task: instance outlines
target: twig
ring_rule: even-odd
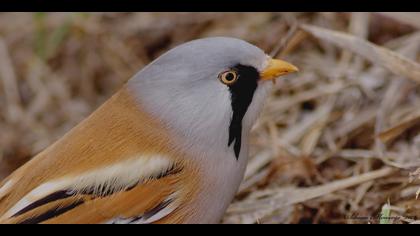
[[[253,219],[261,218],[284,207],[306,201],[315,198],[320,197],[333,192],[344,189],[369,181],[391,175],[396,170],[392,168],[386,167],[385,168],[345,179],[332,182],[321,186],[306,188],[296,188],[278,189],[274,196],[270,196],[262,199],[248,201],[244,201],[232,204],[228,211],[227,219],[231,215],[239,214],[240,215],[244,215],[252,214],[255,218]]]
[[[331,43],[342,48],[349,50],[367,59],[373,63],[378,64],[386,68],[390,71],[398,75],[404,76],[412,80],[420,83],[420,64],[401,55],[392,51],[369,42],[363,39],[344,33],[309,25],[302,25],[301,28],[307,32],[320,39]]]

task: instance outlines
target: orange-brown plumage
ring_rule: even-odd
[[[156,119],[151,119],[141,108],[139,104],[135,104],[127,91],[123,88],[96,111],[57,142],[35,157],[2,183],[12,179],[18,187],[5,196],[0,201],[0,216],[4,214],[23,197],[36,187],[44,182],[61,178],[65,176],[72,176],[117,163],[125,159],[146,154],[159,154],[171,158],[182,171],[176,174],[156,180],[151,180],[128,191],[122,191],[107,197],[93,199],[60,216],[45,222],[46,223],[100,223],[118,216],[133,217],[140,215],[146,211],[151,209],[172,193],[181,190],[181,194],[194,194],[194,180],[199,176],[188,176],[197,172],[192,169],[191,163],[187,165],[183,160],[181,152],[174,145],[165,131]],[[13,219],[2,219],[0,223],[18,223],[26,215],[34,215],[37,211],[31,211],[26,214]],[[44,205],[44,209],[36,209],[41,212],[51,208]],[[172,222],[170,215],[163,220],[167,222]],[[53,205],[61,204],[57,200]],[[175,221],[179,221],[179,217],[175,217]]]

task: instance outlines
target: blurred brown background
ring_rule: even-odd
[[[415,193],[420,189],[420,133],[420,96],[419,92],[420,72],[420,15],[416,13],[1,13],[0,18],[0,180],[67,132],[107,99],[136,72],[166,50],[186,41],[207,36],[234,36],[256,44],[268,53],[279,47],[281,56],[299,67],[301,72],[277,83],[261,117],[253,131],[251,160],[246,176],[237,198],[225,216],[224,223],[413,223],[420,218],[420,205]],[[380,214],[392,217],[388,220],[376,216]]]

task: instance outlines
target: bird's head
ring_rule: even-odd
[[[200,147],[209,147],[229,150],[235,158],[239,158],[244,141],[244,135],[247,135],[260,112],[273,80],[280,76],[298,71],[296,67],[286,62],[270,57],[257,47],[242,40],[224,37],[211,37],[192,41],[176,47],[161,56],[137,74],[128,84],[130,89],[150,113],[165,123],[169,129],[173,129],[184,138]]]

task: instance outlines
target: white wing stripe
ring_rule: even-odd
[[[0,199],[4,197],[8,192],[9,194],[9,190],[14,186],[14,182],[11,180],[7,181],[0,189]]]
[[[162,173],[173,168],[174,163],[168,158],[160,156],[137,156],[122,162],[75,176],[68,176],[61,179],[45,183],[39,186],[26,195],[5,214],[6,217],[12,217],[12,216],[32,203],[54,192],[62,190],[71,190],[76,193],[85,189],[88,188],[94,187],[93,192],[95,194],[100,194],[100,192],[115,191],[121,191],[142,181],[146,181],[150,178],[157,177]]]

